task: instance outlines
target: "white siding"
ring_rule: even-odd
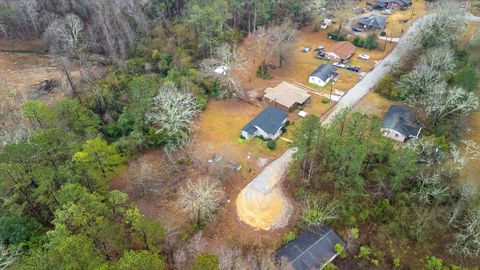
[[[325,81],[321,80],[319,77],[313,76],[309,76],[309,83],[311,83],[317,85],[321,87],[324,87],[330,80],[330,78]]]
[[[406,139],[406,137],[398,132],[394,130],[390,129],[389,129],[384,128],[380,130],[382,131],[384,136],[398,141],[400,142],[404,142]]]

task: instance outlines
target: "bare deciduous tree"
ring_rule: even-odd
[[[19,256],[19,254],[6,247],[5,246],[0,244],[0,270],[5,270],[15,263]]]
[[[6,86],[0,85],[1,97],[2,95],[3,99],[0,103],[0,150],[8,144],[11,143],[16,143],[23,139],[27,137],[30,132],[30,128],[24,123],[25,119],[22,118],[22,114],[18,110],[19,106],[23,103],[24,99],[18,92],[11,89]]]
[[[217,181],[207,178],[201,178],[196,181],[191,181],[187,182],[186,186],[181,189],[179,196],[179,202],[183,210],[196,222],[201,223],[212,219],[216,211],[220,206],[220,204],[224,197],[224,193],[223,190]]]
[[[76,48],[78,44],[84,25],[80,18],[73,14],[68,14],[65,18],[57,19],[50,23],[45,32],[45,37],[46,41],[49,45],[50,50],[58,53]]]
[[[279,67],[281,68],[286,60],[288,56],[290,56],[293,52],[293,46],[297,36],[297,31],[293,24],[291,20],[285,20],[282,24],[274,26],[268,29],[271,40],[270,46],[274,53],[278,55],[279,59]]]
[[[439,72],[443,72],[451,74],[454,72],[456,66],[454,53],[452,49],[448,45],[444,45],[444,46],[432,48],[426,54],[421,57],[420,61],[420,65],[429,66],[433,70],[435,70]]]
[[[38,4],[37,0],[21,0],[21,6],[34,28],[37,33],[38,31],[38,19],[39,21],[38,14],[39,16],[38,8]]]
[[[354,6],[353,1],[347,0],[330,0],[327,6],[329,8],[333,10],[335,18],[336,17],[337,18],[339,27],[338,26],[338,31],[341,31],[343,26],[348,19],[354,16]]]
[[[480,207],[476,206],[468,212],[465,218],[462,222],[461,226],[455,237],[455,241],[449,250],[451,253],[469,257],[475,257],[480,255]]]

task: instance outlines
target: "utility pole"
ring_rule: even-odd
[[[333,78],[332,78],[330,90],[330,93],[329,102],[331,102],[333,87],[334,83]]]
[[[412,0],[412,7],[411,16],[410,20],[412,20],[414,12],[414,3]]]

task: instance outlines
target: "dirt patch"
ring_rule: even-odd
[[[370,115],[376,115],[380,117],[383,117],[388,110],[388,109],[394,102],[385,98],[374,92],[371,92],[366,96],[358,103],[354,106],[354,110],[357,111]]]

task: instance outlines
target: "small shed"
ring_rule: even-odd
[[[328,226],[322,224],[320,225],[313,226],[299,233],[297,237],[278,250],[275,254],[276,259],[289,264],[289,266],[295,270],[299,270],[322,269],[327,264],[333,260],[337,255],[334,248],[337,243],[344,247],[346,246],[342,239]]]
[[[330,64],[322,64],[314,71],[309,75],[309,83],[317,85],[321,87],[323,87],[332,79],[339,75],[338,74],[336,67]]]
[[[381,126],[381,130],[384,136],[398,141],[403,142],[410,139],[418,139],[420,135],[421,131],[421,127],[416,124],[416,118],[415,114],[412,109],[406,106],[402,105],[392,105],[385,116]]]
[[[268,87],[265,91],[264,99],[268,102],[270,106],[279,108],[285,111],[289,111],[293,110],[297,107],[306,104],[310,99],[310,94],[306,91],[297,86],[286,82],[282,82],[274,88]]]

